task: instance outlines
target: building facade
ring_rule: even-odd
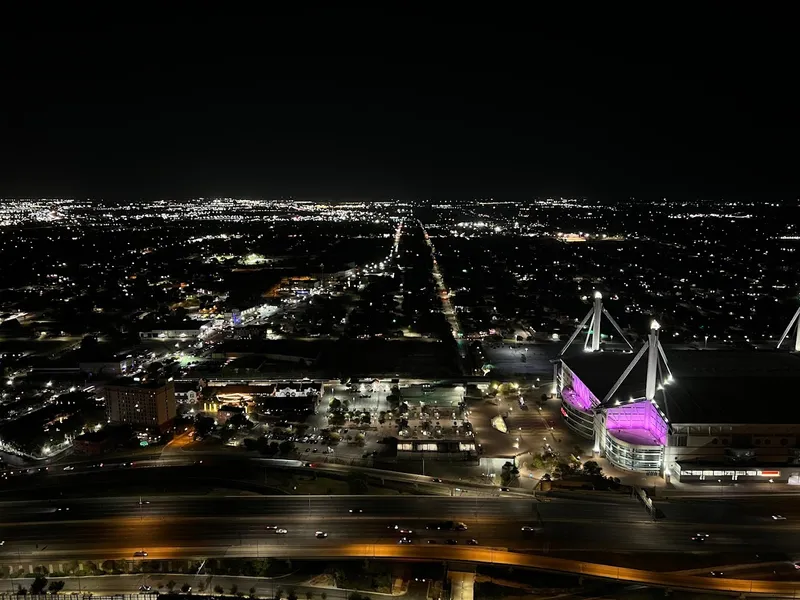
[[[120,381],[105,386],[104,391],[108,421],[115,423],[126,423],[136,426],[155,427],[162,428],[176,417],[176,406],[174,386],[172,382],[137,383],[132,381]]]

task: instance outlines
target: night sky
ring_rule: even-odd
[[[772,198],[797,196],[798,124],[795,87],[796,56],[790,19],[777,16],[759,21],[746,14],[732,15],[720,13],[668,21],[641,15],[644,25],[632,26],[634,14],[615,26],[578,27],[566,19],[538,22],[507,15],[508,21],[430,19],[360,14],[360,19],[273,20],[259,33],[214,32],[208,19],[201,30],[181,22],[144,33],[136,28],[83,36],[71,31],[30,43],[29,32],[17,31],[8,48],[25,48],[3,63],[0,123],[0,196],[45,195],[144,198],[222,195],[364,198],[415,197],[449,198],[490,196],[521,199],[534,195],[651,196]]]

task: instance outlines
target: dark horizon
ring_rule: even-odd
[[[229,55],[208,50],[179,55],[161,54],[157,43],[139,53],[127,48],[106,70],[69,47],[62,56],[28,54],[17,64],[5,67],[2,129],[0,137],[0,196],[100,197],[125,199],[205,196],[415,198],[583,196],[610,199],[633,196],[697,198],[786,199],[798,197],[794,172],[798,119],[791,105],[788,53],[780,28],[745,30],[696,22],[676,36],[668,25],[621,38],[608,30],[586,37],[580,31],[521,34],[516,25],[467,25],[437,39],[434,23],[418,24],[415,48],[349,52],[345,46],[325,54],[325,39],[311,43],[308,54],[267,49],[258,54],[245,48]]]

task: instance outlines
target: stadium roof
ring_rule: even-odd
[[[672,423],[695,424],[757,424],[800,423],[800,356],[781,351],[759,350],[674,350],[664,347],[674,381],[656,392],[656,400]],[[563,359],[567,365],[594,394],[601,402],[633,358],[633,353],[584,353]],[[644,396],[645,388],[647,356],[645,354],[610,400],[611,405],[616,399],[622,403]]]

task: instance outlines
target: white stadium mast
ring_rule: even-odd
[[[563,356],[589,320],[592,319],[592,324],[590,329],[587,334],[584,344],[584,350],[594,352],[600,350],[601,332],[601,317],[605,316],[632,351],[633,347],[618,324],[603,306],[601,293],[597,290],[594,294],[594,301],[592,307],[584,318],[579,324],[559,354],[559,357]],[[591,345],[588,343],[591,338]]]
[[[794,349],[795,352],[800,352],[800,308],[798,308],[785,330],[779,341],[778,340],[777,348],[779,348],[794,326],[796,330]]]
[[[645,394],[647,400],[653,401],[657,390],[665,384],[672,382],[673,378],[665,353],[659,339],[660,324],[653,319],[647,341],[642,347],[614,385],[600,403],[605,406],[610,400],[644,355],[648,352]],[[662,359],[667,375],[662,384],[658,382],[660,372],[659,357]]]
[[[558,367],[559,361],[564,355],[590,319],[592,319],[592,323],[590,328],[587,332],[584,342],[584,351],[596,352],[600,350],[601,336],[601,317],[605,316],[621,337],[632,352],[633,346],[624,333],[618,324],[603,306],[601,292],[595,290],[594,299],[592,307],[577,327],[564,346],[557,357],[553,362],[554,369],[553,380],[553,393],[555,393],[558,374]],[[591,345],[589,342],[591,338]]]

